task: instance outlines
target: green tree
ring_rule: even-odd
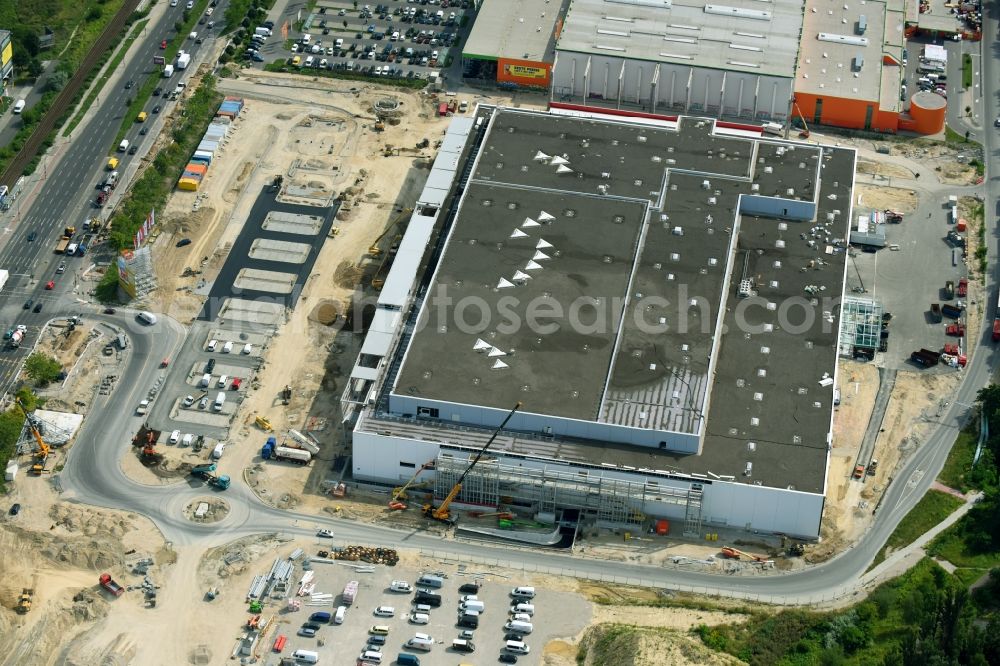
[[[44,386],[56,380],[62,369],[61,365],[56,359],[39,352],[35,352],[28,357],[25,363],[25,374],[38,386]]]
[[[58,70],[53,72],[46,82],[45,91],[57,92],[63,89],[68,82],[70,77],[68,73],[62,70]]]

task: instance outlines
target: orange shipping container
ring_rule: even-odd
[[[957,223],[957,230],[960,231],[965,231],[967,227],[967,222],[963,219],[959,219]]]
[[[667,520],[661,519],[656,521],[655,530],[658,535],[664,535],[668,534],[669,530],[669,521]]]
[[[185,172],[201,174],[204,175],[208,169],[207,165],[195,162],[190,162],[185,168]]]

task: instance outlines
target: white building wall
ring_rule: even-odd
[[[703,523],[740,529],[776,532],[804,538],[818,538],[824,502],[822,495],[716,480],[698,480],[703,486]],[[355,429],[352,455],[353,475],[358,480],[395,483],[409,479],[420,465],[436,458],[441,447],[439,443],[388,435]],[[654,480],[659,486],[686,490],[695,482],[609,469],[596,470],[570,465],[555,465],[550,461],[537,459],[501,458],[503,464],[540,469],[558,467],[569,470],[586,470],[589,474],[615,478],[644,481]],[[685,506],[657,500],[654,494],[641,509],[646,515],[679,520],[684,518]],[[433,479],[433,471],[427,471],[424,478]],[[416,467],[401,467],[400,462],[410,463]],[[377,427],[377,422],[367,422],[369,426]]]
[[[656,88],[656,113],[687,112],[713,116],[723,115],[760,119],[771,118],[783,120],[787,114],[792,92],[792,79],[741,72],[731,72],[673,63],[624,59],[620,57],[559,51],[555,63],[552,76],[552,100],[559,102],[570,96],[579,103],[580,99],[601,99],[645,106],[651,111],[652,82],[659,64],[659,76]]]

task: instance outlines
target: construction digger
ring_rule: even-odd
[[[729,546],[723,546],[720,553],[725,557],[732,559],[740,559],[745,558],[757,562],[762,563],[767,561],[767,558],[763,556],[751,554]]]
[[[404,208],[390,223],[378,237],[373,242],[368,250],[368,254],[375,259],[379,257],[384,253],[379,245],[386,235],[392,230],[404,219],[412,212],[413,208]]]
[[[412,488],[426,486],[428,482],[415,484],[418,476],[424,471],[430,469],[434,469],[435,461],[431,460],[420,467],[408,481],[402,486],[394,489],[388,507],[393,510],[404,510],[408,507],[404,500],[408,500],[407,490]]]
[[[50,448],[43,439],[36,420],[33,416],[30,415],[19,398],[15,402],[25,416],[26,423],[38,445],[38,450],[34,463],[30,469],[31,474],[37,476],[41,475],[45,470],[45,464],[50,453]]]
[[[468,474],[479,461],[508,422],[523,404],[519,401],[510,411],[485,444],[477,453],[441,504],[436,508],[430,503],[424,505],[423,510],[425,515],[442,522],[450,523],[454,522],[449,511],[450,505],[461,491],[463,482]]]
[[[196,477],[204,480],[210,485],[220,490],[225,490],[229,488],[231,483],[231,478],[227,475],[215,475],[217,467],[215,463],[211,463],[204,465],[196,466],[191,470],[191,474]]]

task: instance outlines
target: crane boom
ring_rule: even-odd
[[[477,453],[439,507],[435,508],[429,504],[424,507],[424,512],[437,520],[450,521],[449,507],[460,492],[465,478],[489,448],[495,439],[515,413],[523,404],[519,401],[510,411],[485,444]]]
[[[32,466],[31,471],[33,474],[40,475],[44,470],[44,464],[50,453],[50,448],[44,440],[35,422],[25,407],[20,399],[16,399],[16,404],[25,416],[26,423],[38,445],[39,449],[37,456],[36,463]]]

